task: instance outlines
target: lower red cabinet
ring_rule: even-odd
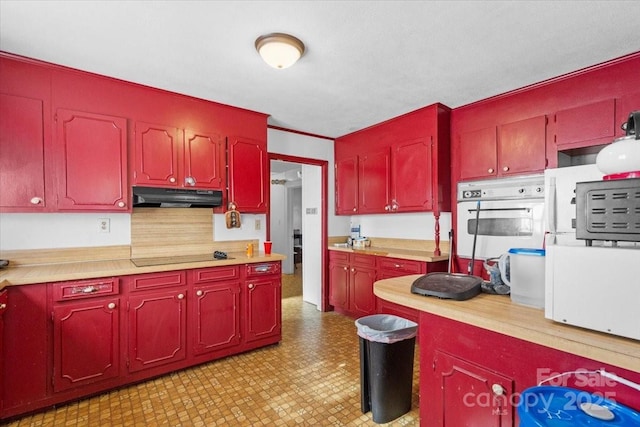
[[[244,307],[245,335],[244,339],[249,346],[256,342],[268,341],[270,343],[274,343],[280,340],[281,334],[281,276],[280,263],[248,264],[245,271],[246,276],[245,283],[246,288],[245,293]]]
[[[359,317],[376,313],[376,300],[373,290],[373,284],[376,279],[375,256],[349,253],[336,251],[330,251],[329,276],[330,285],[329,300],[336,311],[355,317]]]
[[[203,355],[218,351],[236,347],[240,344],[241,336],[241,303],[241,287],[239,275],[239,268],[235,266],[222,267],[193,270],[192,274],[193,288],[188,302],[190,306],[190,317],[188,321],[189,332],[191,337],[190,341],[195,355]]]
[[[53,343],[54,349],[53,362],[54,366],[53,377],[53,386],[55,393],[99,381],[118,377],[120,373],[120,351],[119,340],[120,298],[115,296],[110,298],[98,298],[55,304],[53,308]]]
[[[186,328],[187,324],[186,297],[186,286],[181,288],[150,292],[138,295],[130,295],[129,300],[128,327],[128,355],[129,371],[133,372],[179,361],[186,358]]]
[[[513,409],[510,405],[513,399],[514,381],[490,370],[445,353],[437,351],[433,363],[435,379],[439,385],[437,392],[430,396],[431,416],[431,425],[438,426],[467,426],[473,419],[473,424],[485,427],[508,427],[513,425]]]

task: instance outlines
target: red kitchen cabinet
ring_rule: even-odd
[[[432,146],[433,146],[432,138],[420,138],[414,140],[410,140],[397,143],[391,146],[391,196],[390,211],[397,212],[428,211],[434,209],[434,199],[433,194],[434,186]]]
[[[461,180],[466,180],[496,177],[527,173],[542,172],[546,166],[546,116],[538,116],[514,122],[468,132],[461,135],[459,140],[460,154],[460,168]]]
[[[6,58],[0,56],[0,186],[2,193],[0,197],[0,212],[39,212],[50,210],[55,204],[55,194],[53,190],[53,180],[48,159],[50,159],[52,138],[51,103],[51,74],[46,68]]]
[[[281,315],[281,269],[280,262],[272,262],[274,263],[247,264],[245,268],[246,279],[245,284],[245,342],[250,349],[256,343],[274,343],[280,341],[282,320]]]
[[[3,210],[34,211],[42,210],[46,207],[45,188],[44,132],[43,123],[43,100],[19,96],[0,94],[0,149],[2,154],[0,158],[0,185],[2,192],[0,199],[0,208],[9,208]]]
[[[4,373],[4,347],[3,343],[4,339],[4,314],[7,308],[8,304],[8,292],[5,288],[5,290],[0,291],[0,373]],[[4,392],[4,387],[0,386],[0,413],[1,415],[3,410]]]
[[[120,374],[120,362],[119,328],[120,322],[120,297],[112,297],[61,303],[53,306],[53,359],[54,365],[53,386],[56,393],[107,379],[117,378]]]
[[[0,374],[3,400],[1,417],[7,417],[39,408],[42,402],[47,396],[51,382],[49,363],[51,355],[50,344],[50,313],[47,307],[47,284],[35,284],[34,285],[14,286],[6,288],[7,305],[3,314],[3,333],[2,346],[5,350],[2,355],[3,363],[3,370]]]
[[[337,310],[348,310],[349,304],[349,277],[350,273],[349,260],[349,254],[344,252],[329,251],[329,284],[330,288],[329,297],[329,303]]]
[[[185,273],[181,271],[172,271],[164,273],[152,273],[143,275],[133,276],[127,279],[129,283],[128,312],[128,364],[130,373],[180,361],[186,359],[187,327],[187,291]]]
[[[544,170],[546,166],[546,127],[547,121],[546,116],[538,116],[511,123],[500,125],[498,128],[498,164],[497,162],[498,173],[504,176],[523,173],[540,172]]]
[[[631,112],[640,111],[640,92],[636,92],[620,97],[615,100],[615,123],[614,125],[615,137],[618,138],[626,135],[626,131],[621,128],[622,124],[627,122]]]
[[[432,211],[437,218],[440,212],[450,208],[449,194],[450,178],[449,108],[439,104],[435,104],[336,139],[335,145],[336,179],[336,213],[345,215],[379,213]]]
[[[554,141],[559,151],[560,150],[579,148],[607,143],[614,139],[615,133],[615,99],[606,99],[599,101],[556,112],[554,117],[555,125],[555,132]]]
[[[228,162],[229,180],[228,201],[235,203],[238,211],[249,213],[264,213],[268,212],[267,191],[267,142],[235,136],[228,139]]]
[[[433,362],[433,374],[440,386],[438,391],[430,395],[430,406],[434,409],[430,411],[429,425],[445,427],[452,426],[479,425],[485,427],[508,427],[513,426],[513,408],[509,405],[513,400],[514,388],[512,379],[443,352],[437,352]]]
[[[373,293],[373,284],[376,280],[375,257],[370,255],[354,254],[336,251],[330,251],[329,278],[330,284],[329,301],[336,311],[354,317],[359,317],[375,313],[376,309],[376,299]]]
[[[496,176],[497,174],[497,133],[495,127],[490,127],[461,134],[459,139],[460,153],[459,159],[460,165],[461,180],[475,179]]]
[[[53,338],[53,392],[65,391],[101,381],[118,378],[120,374],[120,311],[119,278],[99,279],[52,283],[49,288],[52,299]]]
[[[127,159],[127,121],[123,118],[61,109],[56,112],[57,132],[55,143],[58,203],[58,210],[96,210],[125,211],[129,210],[128,196]]]
[[[335,201],[336,215],[349,215],[357,213],[358,209],[358,157],[357,156],[335,161],[335,166]]]
[[[390,184],[391,170],[389,149],[385,149],[380,151],[364,154],[358,157],[358,187],[359,193],[358,214],[377,213],[390,210]]]
[[[136,128],[134,184],[144,186],[174,187],[183,188],[220,189],[224,187],[223,137],[210,132],[201,132],[188,129],[184,130],[176,127],[136,122]]]
[[[190,317],[188,321],[191,337],[190,341],[195,355],[202,355],[239,346],[241,338],[241,303],[240,299],[241,287],[238,266],[221,267],[192,270],[192,276],[193,288],[190,294]]]

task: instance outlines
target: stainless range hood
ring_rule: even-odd
[[[223,192],[219,190],[174,189],[168,188],[138,187],[133,187],[133,207],[181,207],[204,208],[211,208],[221,206],[223,201]]]

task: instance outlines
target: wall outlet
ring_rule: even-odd
[[[98,232],[101,233],[110,233],[110,219],[108,218],[99,218],[98,221]]]
[[[261,228],[261,220],[259,219],[255,219],[255,230],[260,230]]]

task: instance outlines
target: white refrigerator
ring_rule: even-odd
[[[575,189],[576,182],[600,181],[603,175],[594,164],[545,170],[545,228],[546,232],[545,281],[545,317],[563,323],[640,340],[640,279],[638,275],[640,260],[640,244],[633,242],[613,242],[594,241],[592,246],[586,246],[585,240],[577,240],[575,230],[572,226],[576,216]]]

